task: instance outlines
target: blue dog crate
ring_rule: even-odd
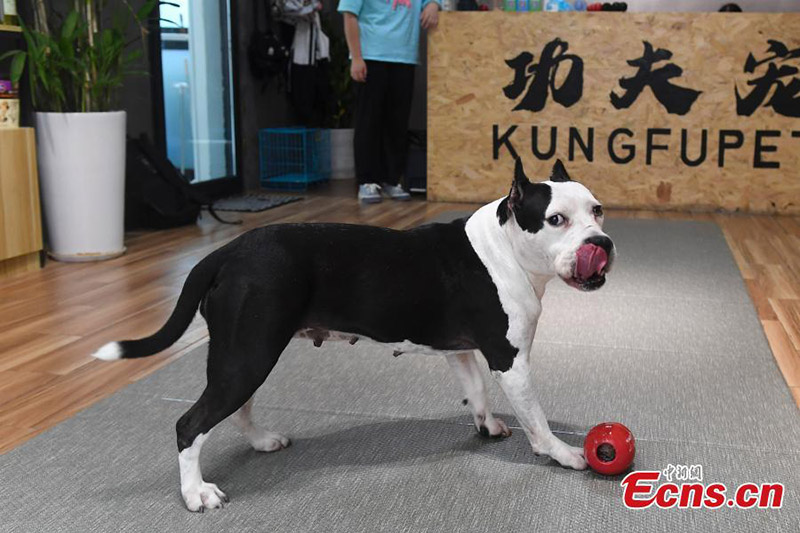
[[[329,180],[331,172],[330,161],[330,130],[298,127],[292,128],[273,128],[259,130],[260,182],[263,187],[276,189],[305,190],[309,185]]]

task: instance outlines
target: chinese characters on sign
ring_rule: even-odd
[[[566,54],[569,44],[557,38],[546,45],[540,55],[539,63],[534,63],[534,55],[529,52],[522,52],[516,57],[506,61],[507,65],[515,71],[514,79],[511,84],[503,88],[504,93],[508,98],[513,100],[517,98],[526,90],[525,94],[513,110],[526,110],[536,112],[543,109],[547,101],[548,93],[552,92],[553,100],[565,107],[569,107],[579,101],[583,92],[583,60],[575,54]],[[568,74],[560,86],[556,87],[556,74],[561,63],[566,61],[570,62]]]
[[[583,94],[583,59],[575,54],[568,54],[569,44],[558,37],[544,46],[537,64],[533,53],[525,51],[505,62],[514,72],[514,80],[503,88],[504,95],[512,100],[522,97],[513,109],[537,112],[543,110],[551,93],[554,101],[565,107],[570,107],[579,101]],[[766,64],[766,72],[748,81],[746,85],[752,88],[745,97],[735,85],[736,109],[739,116],[751,116],[760,106],[770,107],[778,114],[789,117],[800,117],[800,67],[800,48],[789,50],[785,44],[776,40],[768,40],[767,57],[757,61],[751,52],[746,59],[743,72],[753,75]],[[672,62],[654,69],[655,64],[672,59],[672,51],[662,48],[655,49],[651,43],[643,41],[644,51],[641,57],[626,61],[629,65],[639,69],[634,76],[619,78],[619,86],[625,91],[621,96],[612,90],[609,95],[611,104],[617,109],[628,109],[637,99],[648,86],[658,102],[671,114],[686,115],[703,91],[680,86],[669,80],[682,76],[684,69]],[[556,85],[556,76],[561,62],[569,62],[569,70],[561,85]]]
[[[645,88],[649,86],[656,98],[666,109],[668,113],[682,115],[688,113],[691,107],[701,92],[673,84],[668,80],[681,76],[684,71],[673,62],[654,70],[653,64],[672,58],[672,52],[662,48],[655,50],[649,42],[644,41],[644,52],[642,57],[626,62],[630,65],[639,69],[635,76],[630,78],[621,78],[618,85],[627,91],[621,97],[612,91],[610,95],[611,104],[617,109],[623,109],[631,106]]]
[[[748,56],[744,68],[745,73],[752,74],[764,64],[768,64],[766,73],[746,83],[753,88],[747,96],[742,97],[738,87],[735,87],[736,105],[737,114],[741,116],[751,116],[759,106],[770,107],[778,114],[789,117],[800,117],[800,77],[797,76],[799,68],[786,63],[793,60],[796,64],[800,58],[800,47],[790,51],[782,42],[775,40],[768,40],[769,45],[767,53],[772,54],[758,62],[751,52]],[[770,99],[765,101],[773,87],[775,89]]]
[[[551,92],[554,101],[566,107],[570,107],[581,99],[583,92],[583,59],[574,54],[567,54],[569,43],[557,38],[545,45],[538,64],[534,62],[536,56],[526,51],[505,62],[514,72],[514,80],[502,90],[508,99],[514,100],[525,93],[513,110],[542,111]],[[650,42],[644,41],[644,52],[641,58],[629,60],[628,64],[639,69],[633,78],[620,78],[619,85],[626,91],[621,97],[612,91],[609,96],[612,104],[617,110],[630,107],[646,87],[650,87],[657,100],[672,114],[685,115],[702,92],[673,84],[670,80],[682,75],[683,70],[673,62],[653,70],[654,64],[672,58],[672,52],[661,48],[654,50]],[[556,86],[556,76],[560,63],[570,61],[568,74],[560,86]]]

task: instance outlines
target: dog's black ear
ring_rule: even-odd
[[[521,159],[517,157],[515,164],[515,168],[514,177],[509,195],[509,209],[520,205],[524,197],[525,186],[531,184],[524,172]]]
[[[524,172],[521,159],[517,158],[515,162],[515,167],[514,176],[508,197],[499,204],[497,211],[497,216],[501,226],[505,224],[508,219],[514,216],[514,212],[522,207],[523,201],[526,195],[526,190],[530,190],[531,184]]]
[[[553,167],[550,179],[550,181],[555,182],[567,182],[572,180],[567,173],[565,168],[561,160],[557,158],[557,160]]]

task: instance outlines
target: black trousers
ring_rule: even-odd
[[[357,97],[354,140],[356,175],[359,184],[368,183],[387,183],[396,186],[405,170],[407,158],[407,136],[412,97],[415,65],[367,60],[367,80],[363,83],[356,83]]]
[[[314,65],[305,65],[291,64],[291,87],[290,98],[294,108],[298,124],[308,127],[326,127],[325,121],[331,110],[330,81],[330,68],[328,60],[320,60]]]

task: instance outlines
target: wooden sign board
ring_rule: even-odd
[[[607,207],[800,213],[800,14],[676,13],[671,14],[448,12],[441,15],[439,28],[430,34],[428,66],[428,196],[429,200],[485,202],[508,194],[515,157],[521,157],[531,180],[546,180],[556,158],[561,158],[572,178],[585,183]]]

